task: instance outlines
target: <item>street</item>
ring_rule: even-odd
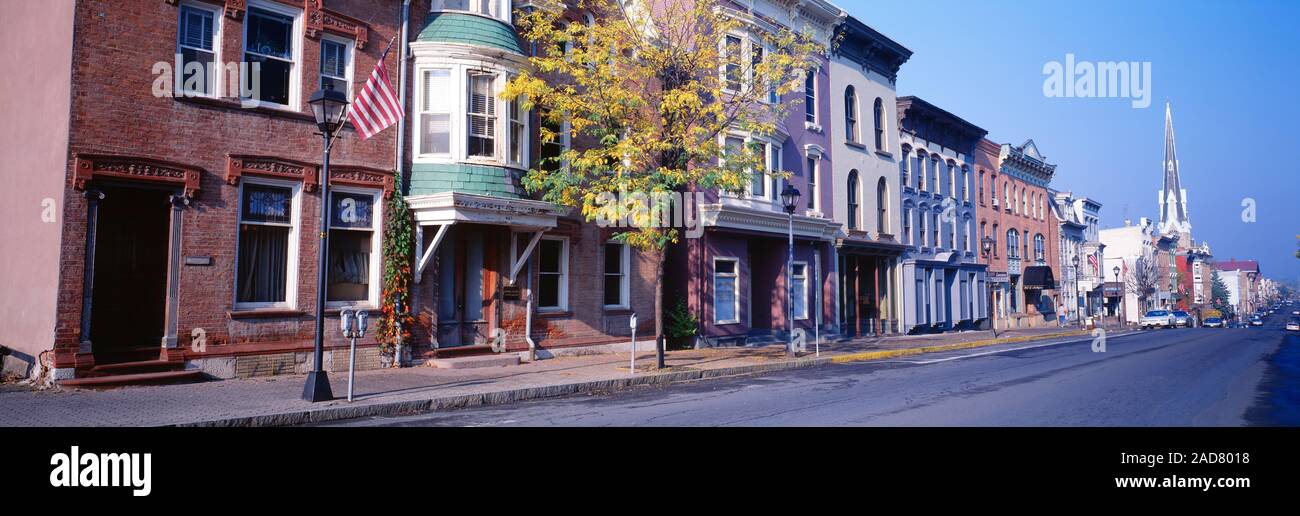
[[[907,359],[801,369],[761,376],[706,381],[603,395],[575,397],[398,417],[382,417],[338,422],[346,426],[1055,426],[1227,426],[1300,424],[1300,335],[1283,331],[1284,317],[1271,317],[1262,328],[1153,330],[1108,338],[1106,352],[1092,352],[1091,340],[1071,340],[1056,344],[1033,343],[911,357]]]

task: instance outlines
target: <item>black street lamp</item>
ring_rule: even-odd
[[[1123,318],[1124,307],[1126,295],[1125,289],[1120,284],[1120,295],[1121,301],[1120,308],[1120,312],[1117,316],[1117,322],[1122,328],[1124,323]],[[1116,279],[1117,285],[1120,281],[1119,277],[1120,271],[1120,266],[1115,266],[1112,271]]]
[[[792,304],[793,294],[792,275],[794,243],[793,236],[793,218],[800,196],[800,192],[787,182],[781,194],[784,211],[788,214],[789,220],[788,245],[788,251],[786,271],[786,289],[787,297],[786,302],[788,329],[787,355],[793,355],[794,351],[793,344],[794,333],[793,310]]]
[[[327,374],[323,369],[323,350],[324,312],[326,300],[326,280],[328,253],[328,232],[330,212],[329,175],[330,150],[334,136],[344,123],[349,102],[345,94],[334,90],[331,84],[325,83],[325,89],[315,91],[309,101],[318,127],[323,137],[323,157],[320,184],[321,193],[317,280],[317,293],[315,321],[313,370],[308,375],[302,396],[304,400],[312,402],[327,401],[333,398]]]
[[[990,281],[985,283],[988,291],[988,297],[989,301],[987,309],[987,317],[989,318],[990,326],[994,338],[997,338],[997,333],[995,319],[995,312],[992,282]],[[986,235],[981,238],[982,250],[987,262],[991,261],[992,251],[996,241],[991,237]]]
[[[1083,329],[1083,321],[1082,317],[1079,313],[1079,297],[1080,293],[1079,288],[1079,275],[1080,259],[1077,253],[1075,254],[1072,259],[1074,282],[1074,312],[1080,329]]]

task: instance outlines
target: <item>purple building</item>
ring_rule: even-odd
[[[806,330],[810,342],[816,334],[837,334],[834,313],[834,244],[841,225],[833,221],[829,63],[823,58],[820,67],[807,75],[804,89],[779,100],[794,105],[771,137],[759,137],[738,132],[724,136],[723,145],[756,145],[764,150],[768,168],[791,172],[789,180],[758,174],[743,194],[707,191],[699,213],[704,232],[697,238],[686,238],[670,248],[665,273],[667,307],[684,298],[691,313],[699,318],[699,346],[756,344],[787,339],[791,329],[786,307],[792,312],[793,326]],[[734,7],[761,24],[783,24],[797,29],[810,28],[828,45],[842,11],[827,2],[815,0],[792,12],[762,1]],[[790,217],[784,212],[780,194],[787,181],[802,194],[793,219],[794,257],[790,271],[786,271]],[[747,45],[738,43],[762,41],[753,34],[728,34],[746,54],[740,62],[749,62],[758,43]]]

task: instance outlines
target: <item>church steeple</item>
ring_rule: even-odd
[[[1170,105],[1167,101],[1166,105],[1165,128],[1165,146],[1163,166],[1163,189],[1159,192],[1160,212],[1160,233],[1173,233],[1190,236],[1191,227],[1187,211],[1186,190],[1181,187],[1179,171],[1179,164],[1176,153],[1174,131]]]

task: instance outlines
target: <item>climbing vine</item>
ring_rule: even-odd
[[[384,270],[382,284],[381,316],[378,321],[376,329],[376,339],[385,353],[391,352],[397,343],[408,343],[411,335],[410,329],[415,322],[410,310],[412,267],[415,247],[412,215],[404,198],[400,193],[394,193],[386,207],[387,212],[383,240],[383,256]],[[394,364],[400,364],[400,357],[395,357]]]

